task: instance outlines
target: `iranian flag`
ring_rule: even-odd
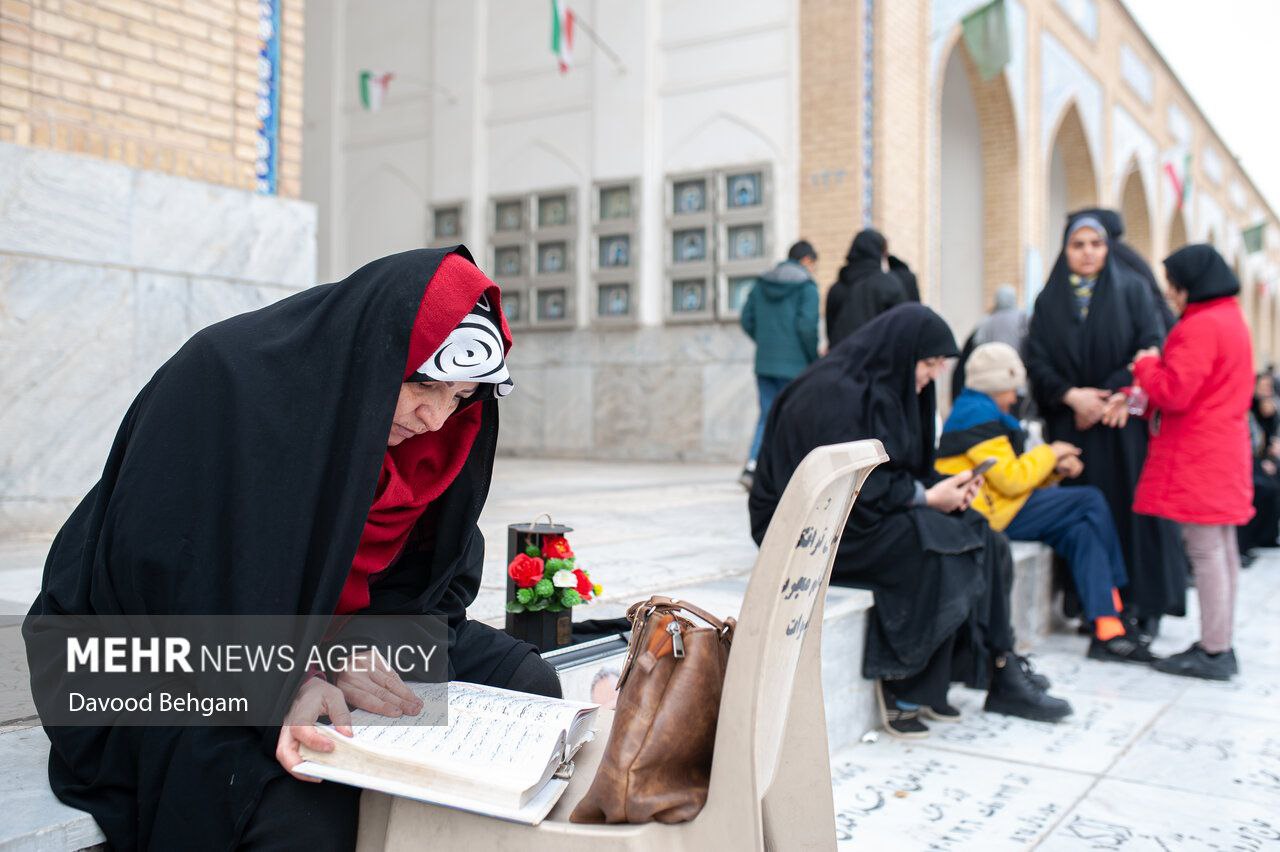
[[[359,75],[359,93],[362,106],[366,111],[375,112],[379,110],[394,75],[390,72],[381,73],[369,70],[362,70]]]
[[[568,8],[562,0],[551,0],[552,14],[551,49],[556,56],[561,73],[566,73],[571,64],[572,58],[574,19],[572,10]]]

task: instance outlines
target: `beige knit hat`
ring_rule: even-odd
[[[1007,343],[993,342],[978,346],[973,350],[965,364],[965,387],[988,394],[993,394],[1020,388],[1026,382],[1026,371],[1017,351]]]

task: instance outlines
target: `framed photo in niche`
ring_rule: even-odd
[[[567,195],[562,194],[541,196],[538,199],[538,228],[566,226],[569,222],[569,208]]]
[[[708,308],[708,282],[704,279],[677,279],[672,282],[672,310],[674,314],[693,314],[705,312]]]
[[[673,262],[678,263],[686,263],[702,261],[707,259],[707,249],[706,230],[701,228],[677,230],[673,234]]]
[[[728,279],[727,286],[727,298],[728,308],[735,313],[740,313],[751,290],[757,280],[756,276],[733,276]]]
[[[727,231],[728,260],[747,260],[761,258],[764,252],[764,232],[762,224],[731,226]]]
[[[726,206],[731,209],[761,206],[763,200],[761,189],[761,172],[749,172],[726,175]]]
[[[632,217],[631,186],[601,188],[599,199],[600,220],[609,220],[628,219]]]
[[[630,266],[630,235],[626,234],[599,236],[599,256],[598,261],[600,268],[625,268]]]
[[[495,206],[495,230],[499,232],[514,232],[522,230],[524,226],[523,201],[517,200],[498,202]]]
[[[597,316],[604,318],[618,318],[630,316],[630,283],[612,283],[599,285],[597,292]]]
[[[458,206],[436,208],[433,217],[433,225],[434,237],[441,240],[454,239],[461,235],[461,210]]]
[[[495,249],[495,260],[496,274],[505,277],[517,277],[522,275],[523,266],[522,257],[522,247],[517,245],[510,246],[500,246]]]
[[[567,291],[562,288],[539,290],[537,294],[537,317],[538,321],[551,322],[567,319]]]
[[[561,241],[539,243],[537,247],[537,270],[539,274],[556,274],[566,271],[568,262],[566,242]]]
[[[673,196],[674,214],[679,215],[685,215],[703,212],[707,210],[707,184],[705,179],[695,179],[676,182],[673,186]]]
[[[501,303],[503,312],[507,319],[508,323],[519,323],[524,319],[522,311],[523,307],[524,294],[519,291],[511,291],[502,294],[502,299]]]

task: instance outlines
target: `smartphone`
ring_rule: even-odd
[[[988,458],[972,469],[970,479],[973,479],[983,475],[993,467],[997,463],[997,459],[993,458]]]

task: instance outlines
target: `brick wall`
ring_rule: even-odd
[[[800,0],[800,120],[801,146],[799,190],[801,234],[813,244],[820,257],[815,277],[824,289],[834,280],[860,222],[861,190],[861,159],[860,154],[861,4],[842,0]]]
[[[0,0],[0,141],[80,153],[215,184],[252,189],[255,183],[258,4],[253,0]],[[278,170],[280,195],[296,197],[300,194],[303,48],[303,0],[282,0],[280,95],[281,122]]]

